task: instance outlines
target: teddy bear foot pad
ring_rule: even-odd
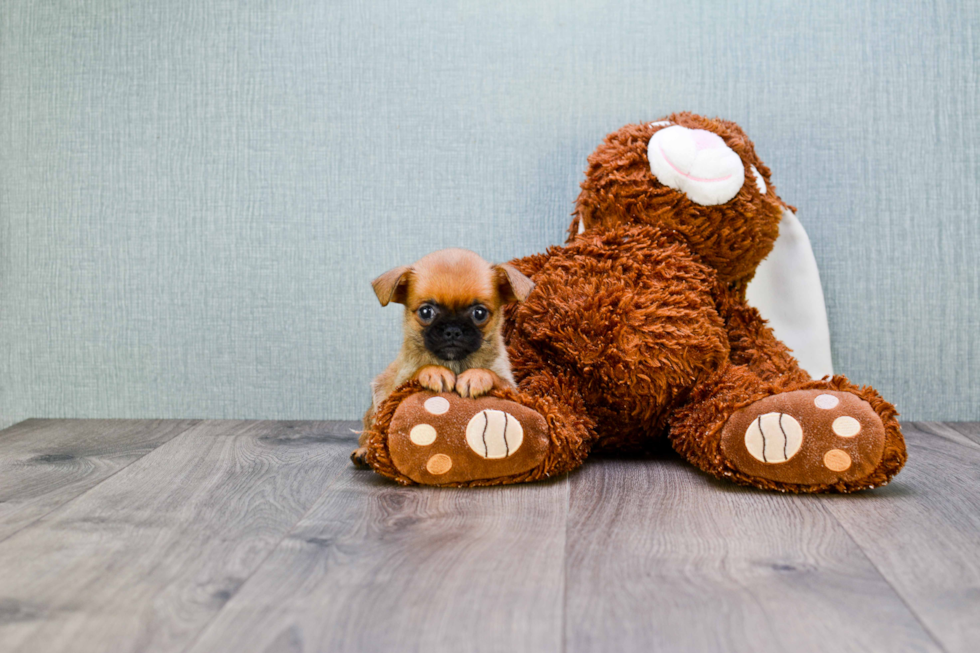
[[[721,444],[722,452],[734,467],[745,474],[778,482],[808,485],[832,484],[856,481],[871,474],[883,458],[885,433],[882,421],[869,404],[851,393],[820,390],[799,390],[774,395],[758,401],[735,413],[724,427]]]
[[[541,463],[548,449],[549,443],[547,423],[539,413],[518,403],[489,396],[475,399],[463,398],[454,393],[419,392],[404,399],[393,416],[389,427],[388,447],[392,462],[398,471],[417,483],[431,485],[442,485],[509,476],[528,471]]]

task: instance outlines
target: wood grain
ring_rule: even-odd
[[[567,560],[566,642],[568,651],[815,651],[932,651],[941,650],[880,574],[822,505],[824,498],[774,494],[740,488],[707,477],[673,457],[651,461],[591,460],[571,482]]]
[[[950,652],[974,653],[980,649],[980,444],[967,436],[976,434],[975,426],[923,423],[903,423],[909,454],[907,466],[889,486],[852,497],[827,497],[826,506],[938,641]]]
[[[959,422],[943,423],[933,422],[927,424],[942,424],[966,436],[976,443],[980,444],[980,422]]]
[[[44,515],[88,490],[197,423],[190,420],[35,420],[24,421],[0,433],[0,542]]]
[[[715,651],[980,651],[980,431],[975,424],[905,423],[910,458],[907,468],[887,487],[850,496],[793,496],[743,489],[709,478],[672,456],[646,460],[591,460],[578,473],[549,483],[469,490],[400,487],[348,464],[352,423],[29,421],[0,433],[0,524],[21,524],[0,543],[0,651],[343,651],[347,650],[528,651],[708,650]]]
[[[192,651],[451,651],[548,652],[562,649],[563,565],[568,481],[478,489],[402,488],[366,472],[349,470],[323,497],[209,627]]]
[[[208,422],[192,427],[71,502],[0,543],[0,648],[4,651],[182,651],[258,567],[347,462],[350,434],[330,423]]]

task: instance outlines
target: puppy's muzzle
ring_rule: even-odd
[[[466,319],[451,319],[437,322],[431,325],[425,330],[424,339],[426,348],[441,359],[452,361],[461,360],[479,349],[482,344],[482,333]]]
[[[463,337],[463,330],[456,324],[447,324],[443,326],[441,335],[443,340],[448,344],[454,343],[461,340]]]

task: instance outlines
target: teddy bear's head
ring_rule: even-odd
[[[778,235],[781,216],[786,205],[775,193],[770,181],[770,171],[757,156],[752,143],[739,126],[732,122],[685,113],[677,113],[657,122],[626,126],[609,135],[588,159],[589,167],[578,198],[570,231],[570,238],[592,227],[613,227],[624,224],[646,224],[660,226],[679,232],[705,263],[715,268],[723,281],[734,282],[751,278],[757,266],[770,251]]]

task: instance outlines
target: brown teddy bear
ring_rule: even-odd
[[[677,453],[709,474],[754,487],[795,492],[850,492],[884,485],[904,466],[906,450],[894,408],[869,387],[854,386],[843,375],[813,381],[745,299],[746,285],[777,239],[782,212],[793,210],[776,195],[768,170],[741,129],[734,123],[680,112],[656,123],[629,125],[609,135],[591,157],[565,246],[511,262],[537,284],[527,300],[509,309],[505,336],[518,388],[475,399],[425,392],[414,381],[396,390],[380,408],[367,440],[367,461],[375,471],[401,483],[458,486],[492,485],[538,480],[574,470],[595,450],[642,451],[666,436]]]

